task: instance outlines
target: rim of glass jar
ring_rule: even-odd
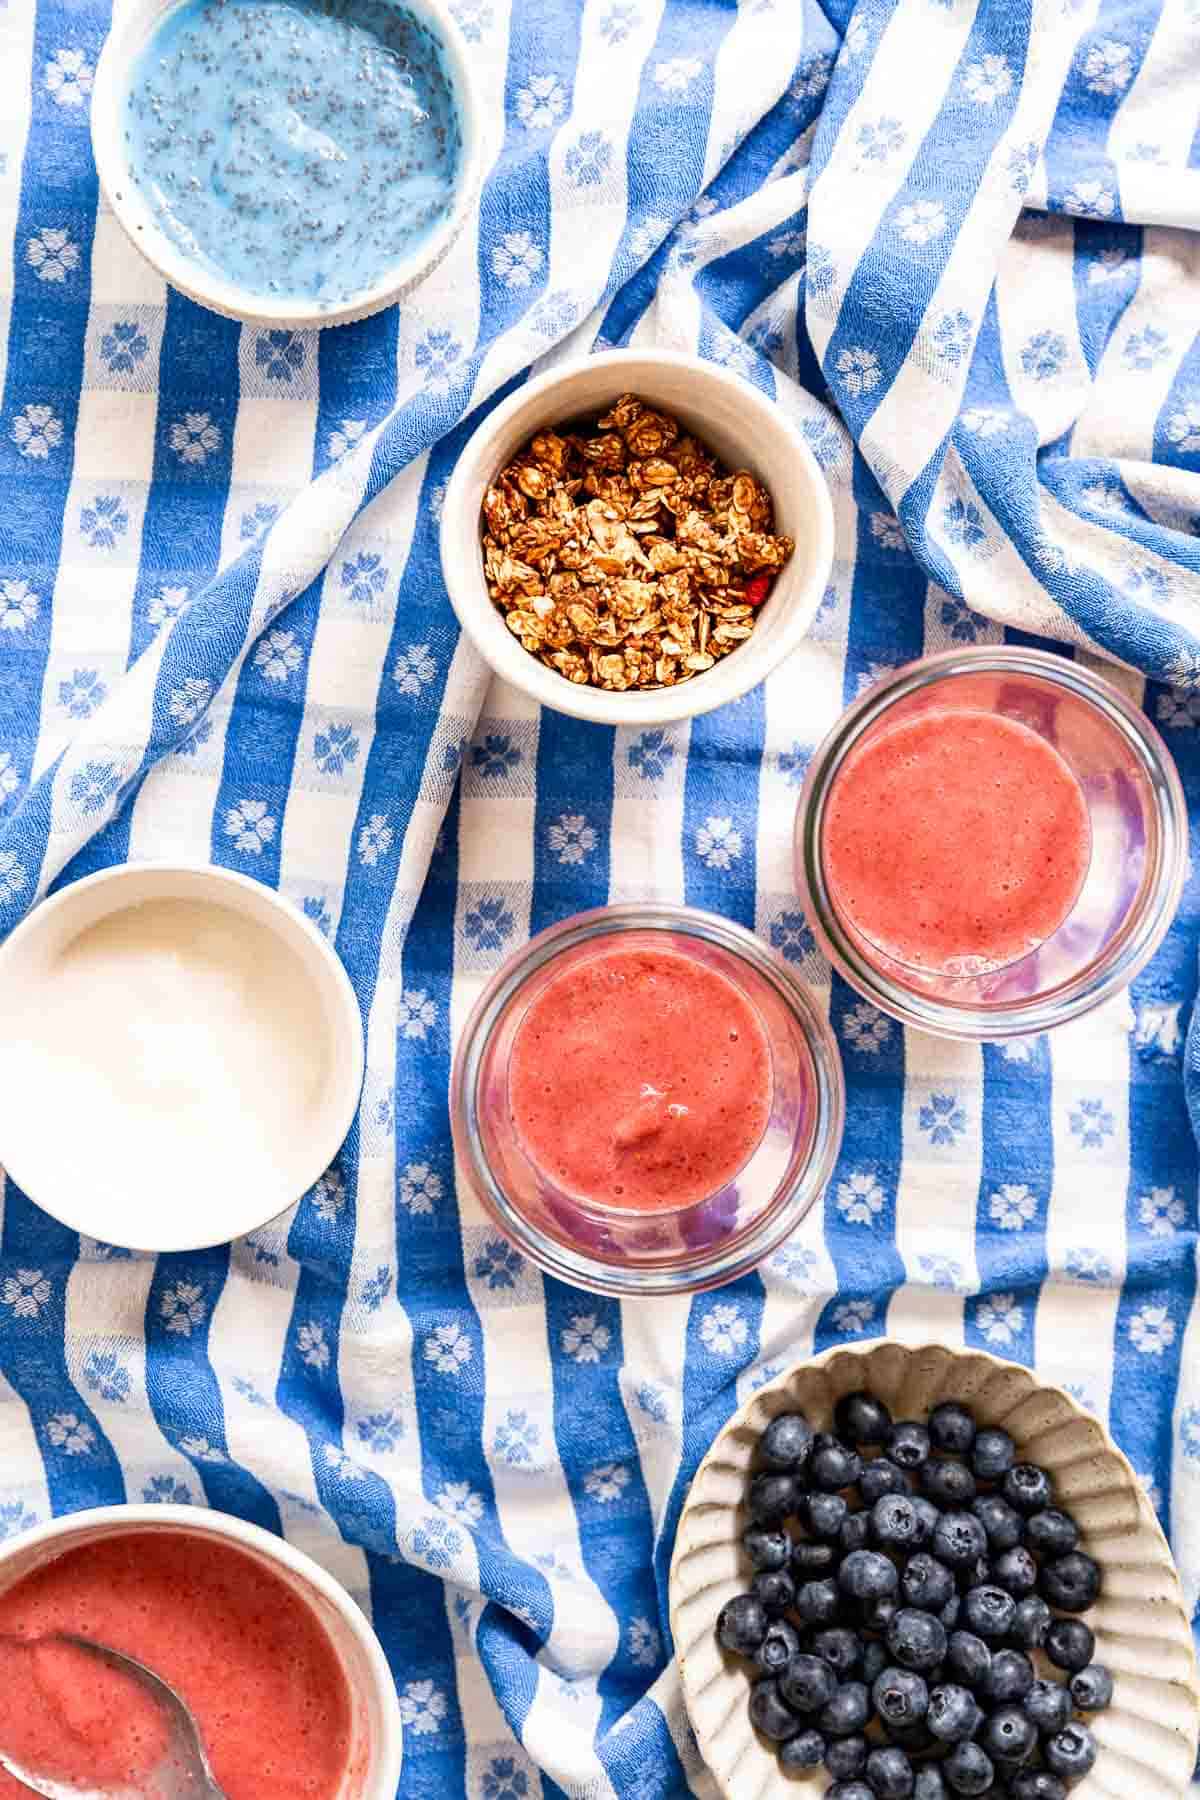
[[[834,1034],[823,1012],[789,967],[748,930],[714,913],[671,903],[638,902],[616,904],[579,913],[542,931],[503,964],[475,1003],[456,1048],[451,1079],[451,1123],[456,1155],[484,1209],[520,1250],[547,1273],[587,1291],[617,1297],[698,1292],[724,1284],[752,1270],[790,1235],[823,1193],[835,1167],[841,1143],[845,1111],[844,1077]],[[509,1002],[529,978],[560,953],[594,937],[636,929],[661,930],[702,938],[749,963],[798,1019],[813,1060],[816,1107],[812,1140],[804,1166],[788,1187],[781,1189],[769,1213],[719,1246],[655,1268],[628,1267],[587,1256],[539,1229],[513,1206],[495,1178],[484,1154],[477,1107],[479,1074],[490,1037]]]
[[[1031,648],[1002,645],[940,651],[901,667],[850,705],[814,751],[798,804],[794,832],[795,862],[802,900],[822,950],[852,987],[900,1022],[945,1037],[975,1042],[1038,1034],[1087,1013],[1127,987],[1160,944],[1177,910],[1186,874],[1188,831],[1186,800],[1172,757],[1152,722],[1109,681],[1067,657]],[[995,672],[1048,680],[1101,712],[1133,751],[1148,780],[1157,831],[1152,876],[1140,903],[1101,953],[1069,980],[1032,1000],[956,1006],[903,987],[871,964],[842,927],[830,897],[820,856],[821,829],[831,784],[855,742],[896,702],[926,687],[960,675]]]

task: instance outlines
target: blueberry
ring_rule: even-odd
[[[794,1478],[790,1475],[771,1472],[765,1472],[755,1476],[751,1481],[748,1494],[748,1510],[754,1523],[769,1526],[778,1525],[798,1509],[800,1493]]]
[[[884,1555],[874,1550],[857,1550],[848,1555],[842,1563],[838,1573],[838,1584],[850,1598],[865,1603],[891,1598],[898,1590],[899,1578],[895,1565]]]
[[[1094,1765],[1097,1754],[1096,1741],[1087,1725],[1074,1721],[1045,1743],[1043,1753],[1044,1759],[1051,1771],[1069,1782],[1077,1781],[1087,1774]]]
[[[827,1745],[824,1759],[827,1772],[837,1781],[846,1781],[862,1774],[865,1768],[870,1746],[863,1735],[852,1735],[830,1741]]]
[[[1052,1619],[1051,1612],[1045,1601],[1035,1595],[1030,1595],[1018,1603],[1009,1635],[1011,1642],[1016,1646],[1027,1651],[1043,1647]]]
[[[832,1697],[837,1688],[837,1678],[828,1663],[815,1656],[801,1653],[793,1658],[779,1680],[779,1690],[788,1706],[798,1713],[810,1713],[820,1711]]]
[[[974,1735],[981,1717],[980,1708],[968,1688],[955,1683],[944,1683],[934,1688],[930,1696],[927,1720],[929,1728],[938,1740],[944,1743],[954,1743],[968,1739]]]
[[[931,1543],[938,1523],[941,1517],[941,1511],[927,1496],[917,1495],[911,1500],[917,1521],[917,1535],[915,1541],[916,1547],[922,1547]]]
[[[942,1457],[933,1457],[924,1464],[919,1474],[923,1492],[938,1505],[950,1508],[965,1508],[975,1499],[977,1491],[975,1478],[965,1464]]]
[[[847,1514],[839,1533],[839,1544],[843,1555],[848,1555],[855,1551],[865,1549],[870,1542],[870,1514],[867,1510]]]
[[[1043,1566],[1041,1573],[1041,1592],[1053,1607],[1068,1613],[1083,1613],[1095,1603],[1101,1589],[1101,1573],[1098,1565],[1088,1554],[1075,1551]]]
[[[910,1725],[925,1720],[929,1705],[929,1690],[923,1678],[918,1673],[890,1665],[875,1680],[872,1692],[875,1709],[885,1727]]]
[[[902,1494],[887,1494],[877,1501],[871,1511],[871,1529],[875,1541],[885,1548],[898,1551],[906,1551],[916,1546],[919,1534],[918,1520],[912,1499]]]
[[[800,1721],[784,1702],[781,1696],[778,1682],[771,1676],[755,1682],[748,1705],[751,1721],[763,1735],[775,1741],[782,1741],[796,1734],[801,1728]]]
[[[823,1574],[831,1570],[835,1564],[836,1554],[834,1547],[827,1543],[814,1543],[804,1540],[795,1543],[791,1550],[791,1567],[794,1576],[803,1579]]]
[[[777,1615],[788,1611],[795,1602],[796,1589],[792,1576],[785,1570],[760,1571],[753,1580],[752,1591],[768,1613]]]
[[[972,1504],[971,1510],[983,1526],[989,1548],[995,1553],[1001,1553],[1016,1547],[1021,1541],[1023,1526],[1021,1515],[998,1493],[978,1497]]]
[[[930,1454],[930,1436],[926,1427],[914,1421],[904,1421],[893,1426],[888,1442],[888,1455],[893,1462],[903,1469],[912,1471],[920,1467]]]
[[[993,1565],[993,1581],[1016,1599],[1021,1600],[1034,1593],[1037,1587],[1039,1574],[1038,1566],[1030,1552],[1019,1546],[1004,1553],[996,1559]]]
[[[759,1441],[760,1458],[767,1469],[784,1472],[795,1472],[803,1469],[809,1458],[814,1434],[806,1418],[797,1413],[783,1413],[773,1419],[764,1430]]]
[[[1014,1777],[1009,1787],[1009,1800],[1067,1800],[1067,1790],[1063,1782],[1056,1776],[1045,1770],[1023,1771]]]
[[[752,1656],[759,1648],[767,1634],[768,1620],[766,1610],[760,1600],[753,1594],[743,1594],[732,1599],[720,1610],[717,1622],[717,1638],[723,1648],[737,1655]]]
[[[926,1765],[916,1772],[913,1800],[946,1800],[948,1793],[939,1765]]]
[[[1025,1522],[1024,1539],[1029,1548],[1045,1558],[1056,1558],[1069,1554],[1077,1548],[1079,1537],[1078,1527],[1070,1516],[1054,1507],[1032,1514]]]
[[[1037,1745],[1038,1737],[1037,1728],[1019,1707],[1010,1706],[1000,1708],[984,1722],[979,1739],[983,1748],[993,1761],[1011,1767],[1018,1766],[1029,1759]]]
[[[963,1614],[967,1629],[984,1640],[999,1641],[1008,1635],[1015,1615],[1016,1603],[1010,1594],[995,1585],[982,1585],[970,1589],[964,1597]]]
[[[910,1491],[906,1477],[900,1468],[886,1456],[881,1456],[863,1465],[858,1484],[864,1503],[868,1508],[873,1506],[877,1500],[887,1493],[902,1493],[907,1495]]]
[[[1014,1442],[1007,1432],[997,1428],[987,1428],[977,1434],[971,1453],[972,1469],[978,1480],[995,1481],[1002,1479],[1014,1464],[1016,1457]]]
[[[840,1494],[826,1493],[813,1493],[808,1496],[805,1503],[804,1514],[810,1535],[817,1540],[832,1543],[837,1540],[843,1523],[849,1512],[847,1502]]]
[[[797,1590],[795,1604],[796,1614],[805,1625],[820,1626],[834,1623],[839,1611],[839,1594],[837,1582],[830,1577],[805,1582]]]
[[[1022,1702],[1025,1713],[1041,1736],[1052,1736],[1063,1729],[1072,1717],[1072,1704],[1070,1692],[1065,1685],[1053,1680],[1037,1679]]]
[[[898,1610],[888,1629],[887,1642],[895,1663],[926,1674],[941,1662],[947,1651],[947,1634],[940,1621],[929,1612],[909,1607]]]
[[[806,1728],[782,1744],[778,1753],[780,1766],[786,1770],[805,1770],[818,1767],[824,1759],[826,1744],[824,1736],[814,1728]]]
[[[870,1718],[871,1708],[869,1691],[863,1682],[851,1681],[839,1686],[818,1717],[818,1726],[827,1736],[838,1737],[860,1734]]]
[[[1094,1634],[1086,1624],[1076,1619],[1054,1619],[1046,1634],[1044,1648],[1050,1662],[1070,1674],[1078,1673],[1092,1661],[1095,1648]]]
[[[993,1655],[991,1667],[983,1685],[983,1691],[988,1699],[1002,1706],[1022,1701],[1030,1691],[1035,1681],[1034,1667],[1028,1656],[1022,1651],[1002,1648]]]
[[[778,1619],[772,1621],[755,1655],[755,1661],[764,1674],[775,1675],[782,1673],[795,1655],[799,1654],[801,1646],[799,1636],[794,1627],[786,1620]]]
[[[1085,1712],[1094,1712],[1106,1709],[1111,1704],[1114,1688],[1113,1677],[1107,1668],[1099,1664],[1092,1664],[1073,1676],[1070,1682],[1070,1693],[1078,1710]]]
[[[1050,1506],[1053,1492],[1049,1476],[1042,1468],[1028,1463],[1016,1463],[1003,1478],[1002,1495],[1021,1515],[1028,1516],[1044,1510]]]
[[[992,1761],[977,1743],[966,1741],[956,1745],[942,1766],[945,1780],[953,1792],[961,1796],[982,1796],[991,1787],[995,1772]]]
[[[856,1392],[842,1397],[836,1404],[834,1418],[838,1434],[854,1445],[882,1445],[887,1442],[892,1426],[891,1414],[884,1404],[865,1392]]]
[[[918,1552],[909,1559],[901,1580],[902,1591],[908,1604],[933,1611],[939,1610],[956,1592],[954,1575],[948,1568],[927,1552]]]
[[[970,1453],[976,1434],[976,1427],[972,1416],[966,1408],[953,1402],[945,1402],[934,1409],[929,1418],[929,1435],[934,1448],[940,1451],[963,1455]]]
[[[872,1749],[869,1754],[866,1767],[866,1775],[869,1786],[878,1800],[908,1800],[914,1791],[915,1779],[911,1762],[903,1750],[894,1746]]]
[[[826,1662],[840,1679],[846,1679],[861,1665],[864,1648],[863,1642],[858,1633],[845,1627],[833,1627],[817,1633],[812,1642],[812,1654]]]
[[[889,1664],[888,1654],[883,1643],[873,1640],[866,1642],[863,1652],[861,1677],[868,1686],[872,1686],[878,1677]]]
[[[763,1525],[750,1525],[742,1534],[742,1548],[756,1569],[786,1569],[788,1560],[792,1553],[792,1541],[786,1531]]]
[[[986,1642],[967,1630],[959,1630],[951,1633],[948,1643],[946,1662],[948,1670],[959,1681],[972,1688],[978,1688],[982,1686],[990,1673],[992,1654]]]
[[[960,1595],[955,1592],[939,1611],[937,1615],[948,1633],[954,1630],[959,1626],[962,1608],[962,1600]]]
[[[837,1442],[832,1445],[815,1450],[811,1456],[808,1471],[808,1479],[812,1488],[820,1492],[834,1493],[849,1487],[858,1480],[863,1468],[862,1460],[855,1451]]]
[[[826,1791],[825,1800],[875,1800],[872,1791],[865,1781],[854,1779],[849,1781],[836,1783]]]
[[[963,1568],[977,1561],[986,1552],[987,1542],[983,1526],[973,1513],[958,1511],[944,1513],[938,1521],[933,1537],[934,1552],[940,1560],[955,1568]],[[886,1500],[878,1503],[882,1506],[889,1504]],[[893,1504],[899,1504],[899,1500],[893,1500]]]

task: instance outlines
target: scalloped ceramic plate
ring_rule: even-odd
[[[1093,1720],[1100,1753],[1091,1775],[1073,1790],[1073,1800],[1176,1800],[1188,1790],[1196,1758],[1200,1700],[1191,1635],[1176,1571],[1165,1539],[1130,1466],[1097,1420],[1059,1390],[1041,1385],[1027,1369],[980,1352],[956,1352],[940,1346],[909,1347],[886,1341],[857,1349],[839,1347],[806,1361],[755,1393],[719,1434],[697,1472],[680,1522],[671,1570],[670,1616],[684,1694],[701,1751],[727,1800],[817,1800],[830,1780],[820,1769],[804,1779],[786,1775],[748,1720],[749,1685],[744,1665],[720,1652],[713,1628],[721,1605],[748,1585],[751,1572],[740,1551],[746,1481],[761,1430],[783,1410],[801,1409],[817,1430],[829,1428],[835,1402],[844,1393],[866,1385],[890,1406],[895,1416],[923,1418],[938,1401],[955,1398],[971,1406],[981,1424],[1004,1426],[1025,1457],[1047,1467],[1105,1576],[1101,1599],[1088,1617],[1097,1637],[1097,1657],[1116,1677],[1113,1707]]]

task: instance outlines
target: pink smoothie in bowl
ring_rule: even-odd
[[[229,1800],[332,1800],[342,1792],[352,1752],[352,1700],[337,1651],[312,1609],[270,1568],[212,1532],[130,1530],[68,1548],[0,1593],[0,1638],[30,1640],[59,1632],[75,1633],[134,1656],[180,1693],[198,1721],[214,1774]],[[30,1643],[27,1649],[5,1643],[0,1688],[0,1747],[33,1769],[82,1787],[123,1787],[152,1796],[168,1733],[156,1700],[133,1680],[68,1645]],[[0,1769],[0,1796],[27,1796],[30,1790]]]

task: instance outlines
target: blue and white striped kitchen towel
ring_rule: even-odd
[[[324,335],[243,330],[166,291],[100,208],[88,144],[89,91],[107,17],[99,0],[0,1],[0,929],[51,886],[126,857],[205,856],[279,886],[331,935],[356,982],[370,1059],[361,1117],[340,1160],[282,1224],[205,1255],[134,1259],[59,1228],[8,1185],[0,1266],[0,1531],[98,1501],[176,1499],[237,1510],[311,1549],[369,1605],[394,1669],[406,1724],[405,1795],[650,1800],[707,1790],[667,1658],[666,1564],[690,1471],[739,1396],[809,1348],[886,1331],[986,1346],[1035,1364],[1110,1420],[1173,1536],[1191,1605],[1200,1597],[1200,1311],[1196,1303],[1197,1157],[1181,1077],[1196,984],[1197,885],[1166,945],[1127,998],[1055,1039],[963,1047],[905,1034],[829,975],[795,902],[787,840],[807,755],[844,703],[882,670],[944,644],[1053,636],[1084,660],[1105,652],[1168,737],[1193,803],[1200,801],[1200,175],[1196,174],[1200,0],[627,0],[458,0],[497,151],[476,225],[404,310]],[[541,1279],[455,1190],[445,1111],[451,1039],[481,981],[523,936],[580,907],[646,893],[715,908],[760,931],[828,1002],[850,1083],[846,1146],[823,1209],[757,1275],[702,1298],[619,1306]],[[838,559],[809,645],[761,691],[689,728],[611,732],[536,713],[460,644],[438,573],[438,501],[474,409],[545,361],[626,341],[698,349],[771,393],[800,422],[834,490]]]

